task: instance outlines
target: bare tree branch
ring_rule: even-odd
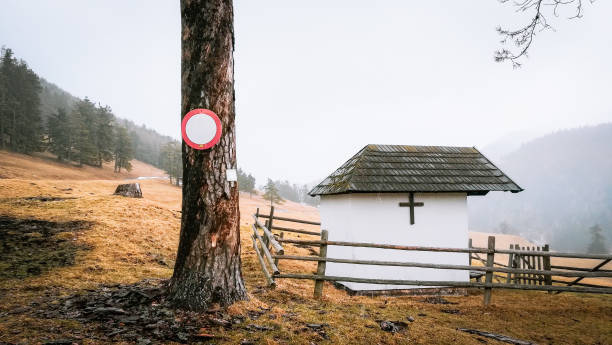
[[[548,23],[545,13],[551,12],[556,17],[558,17],[558,9],[562,6],[571,6],[575,7],[575,14],[567,19],[581,18],[583,11],[583,0],[512,0],[517,12],[533,12],[532,19],[525,25],[515,30],[506,29],[501,27],[497,27],[497,32],[503,37],[501,41],[503,46],[511,42],[516,45],[517,50],[514,52],[506,48],[502,48],[495,52],[494,58],[496,62],[501,62],[510,61],[513,67],[517,68],[521,66],[520,58],[528,57],[528,51],[537,33],[549,29],[553,29]],[[510,0],[498,0],[503,4]],[[596,0],[588,0],[592,3]],[[545,9],[552,9],[548,11]]]

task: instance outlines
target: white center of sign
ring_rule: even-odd
[[[217,129],[216,124],[212,117],[206,114],[196,114],[190,118],[187,122],[185,126],[185,131],[187,136],[190,140],[196,144],[205,144],[211,141],[215,137]]]

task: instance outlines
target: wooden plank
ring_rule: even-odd
[[[274,217],[274,206],[271,206],[270,209],[270,214],[269,212],[270,218],[269,216],[267,227],[268,229],[272,229]]]
[[[289,232],[304,234],[318,236],[322,235],[321,234],[320,232],[309,231],[300,229],[295,229],[277,226],[274,226],[270,229],[275,230],[279,230]]]
[[[278,266],[279,259],[277,258],[275,258],[274,261],[275,265]],[[284,236],[284,232],[283,231],[280,235],[281,240]]]
[[[593,287],[610,288],[610,286],[604,285],[589,284],[587,283],[578,282],[573,284],[576,286],[578,286]],[[570,282],[562,280],[558,280],[552,279],[552,282],[555,283],[559,283],[567,285]]]
[[[526,269],[533,269],[532,265],[531,264],[531,256],[533,256],[529,254],[525,256],[525,261]],[[527,279],[528,277],[527,284],[532,284],[533,282],[533,278],[534,278],[532,273],[530,273],[526,275]],[[530,249],[528,245],[525,249],[528,252],[530,252]]]
[[[551,269],[551,263],[550,256],[543,256],[543,267],[545,271],[550,271]],[[552,284],[552,278],[549,274],[548,276],[545,276],[545,285],[547,286],[551,286]],[[549,245],[547,244],[546,243],[542,249],[542,252],[545,252],[549,251]]]
[[[523,269],[527,269],[529,268],[527,264],[527,256],[526,254],[521,256],[521,260],[522,264],[521,268]],[[522,284],[528,284],[528,278],[529,278],[527,274],[523,274],[522,277],[523,277],[522,282]],[[524,246],[520,249],[525,252],[526,251]]]
[[[476,255],[477,256],[472,256],[472,259],[483,263],[486,264],[486,260],[481,258],[480,257]],[[501,268],[506,268],[507,266],[501,263],[495,262],[494,261],[494,266],[503,267]]]
[[[422,268],[444,269],[457,270],[467,270],[485,272],[491,272],[523,274],[532,273],[546,275],[570,277],[576,277],[586,275],[586,277],[601,277],[600,273],[596,272],[575,272],[534,270],[526,269],[518,269],[502,267],[470,266],[465,265],[439,264],[412,262],[379,261],[375,260],[344,259],[336,258],[322,258],[319,256],[305,256],[283,255],[272,255],[273,259],[282,260],[313,261],[319,262],[323,261],[328,262],[365,265],[386,266],[411,267]],[[524,278],[527,279],[538,279],[536,278]]]
[[[530,256],[531,260],[531,269],[532,267],[535,271],[537,265],[536,264],[536,258],[535,254]],[[537,284],[537,279],[538,281],[539,277],[536,273],[532,274],[534,281],[532,282],[534,285]],[[536,252],[535,246],[534,248],[532,245],[531,250],[534,252]]]
[[[274,275],[276,275],[280,273],[271,254],[268,249],[263,240],[257,231],[257,229],[253,224],[253,230],[256,237],[260,242],[262,249],[263,254],[264,254],[268,261],[272,269]]]
[[[513,255],[515,254],[509,254],[508,267],[508,268],[512,268],[513,262]],[[509,284],[511,282],[512,274],[513,273],[509,272],[507,274],[506,283],[508,283]],[[514,249],[514,245],[510,244],[510,249]]]
[[[264,226],[261,223],[255,216],[255,225],[263,230],[270,243],[274,248],[276,252],[277,253],[282,255],[284,253],[284,249],[283,248],[278,242],[275,238],[273,234]]]
[[[484,293],[484,297],[483,304],[486,306],[490,305],[492,287],[486,287]],[[493,269],[494,257],[494,252],[492,252],[487,254],[487,262],[486,264],[488,268]],[[494,251],[495,249],[495,236],[488,236],[488,249]],[[485,284],[492,284],[493,272],[487,272],[485,276]]]
[[[327,245],[321,243],[319,253],[319,258],[323,260],[318,261],[317,270],[317,276],[325,276],[327,253]],[[324,282],[323,280],[316,280],[314,290],[314,298],[321,298],[323,290]],[[322,230],[321,235],[321,241],[327,241],[328,237],[328,230]]]
[[[319,222],[309,221],[305,220],[282,217],[274,216],[274,219],[277,220],[293,222],[305,224],[316,225],[321,225],[321,223]],[[266,218],[270,218],[270,215],[260,214],[259,213],[259,217]]]
[[[471,237],[468,241],[468,249],[472,248],[472,242],[473,244]],[[471,267],[472,263],[472,256],[470,252],[469,259],[469,263],[468,263]]]
[[[540,255],[544,257],[564,257],[571,258],[594,259],[599,259],[603,260],[612,259],[612,254],[586,254],[578,253],[560,252],[543,251],[535,254]],[[505,249],[497,249],[494,253],[503,254],[508,254],[512,253],[528,255],[534,255],[534,253],[532,252],[516,250],[512,251]]]
[[[591,272],[592,268],[587,268],[575,267],[565,266],[551,265],[551,268],[554,269],[571,270],[578,271]],[[600,272],[612,272],[612,270],[602,269],[597,270]]]
[[[257,257],[260,264],[265,277],[267,281],[269,286],[275,286],[275,283],[267,269],[266,265],[265,265],[263,257],[261,255],[257,246],[257,240],[254,234],[252,237],[253,243],[253,247],[255,251]]]
[[[603,261],[599,264],[595,266],[595,267],[591,269],[591,272],[595,272],[599,270],[600,268],[604,266],[612,260],[612,259],[608,259]],[[580,277],[569,283],[568,282],[567,286],[571,286],[581,281],[585,277]],[[556,293],[558,294],[562,292],[560,291]]]
[[[515,256],[516,263],[515,263],[517,268],[519,269],[523,269],[523,263],[521,254],[514,254]],[[516,275],[515,276],[515,284],[522,284],[522,274],[518,274]],[[514,247],[515,250],[519,250],[520,248],[519,244],[517,242]]]
[[[488,253],[491,251],[486,248],[473,248],[469,249],[459,248],[430,247],[414,246],[407,246],[383,244],[337,241],[327,241],[327,245],[361,247],[391,249],[415,251],[447,252],[464,253]],[[582,254],[574,253],[552,252],[543,251],[536,254],[546,257],[565,257],[591,259],[612,259],[612,255],[608,254]],[[318,240],[283,239],[283,243],[289,243],[309,245],[320,245],[322,241]],[[534,253],[530,251],[497,249],[493,252],[500,254],[508,254],[512,253],[526,255]]]
[[[487,253],[488,249],[475,248],[471,249],[455,248],[420,247],[418,246],[407,246],[383,244],[337,241],[326,241],[326,245],[361,247],[373,248],[392,249],[400,250],[421,251],[444,252],[467,253]],[[283,239],[281,243],[288,243],[308,245],[319,245],[323,242],[319,240],[309,240],[287,239]]]
[[[537,269],[540,270],[542,269],[542,258],[541,256],[537,256]],[[538,277],[538,285],[542,285],[545,277],[546,276],[540,275]],[[541,251],[541,247],[538,246],[537,249],[538,252]]]
[[[588,293],[595,293],[612,294],[612,288],[602,288],[570,287],[566,286],[553,285],[549,286],[504,284],[502,283],[494,283],[490,284],[473,282],[443,281],[397,280],[379,279],[365,278],[361,278],[338,276],[331,276],[327,275],[323,276],[303,274],[281,274],[274,277],[277,279],[302,279],[364,283],[395,285],[441,286],[472,288],[484,288],[486,287],[495,288],[527,290],[550,291],[562,291]]]

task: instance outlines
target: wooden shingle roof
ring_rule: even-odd
[[[351,193],[386,192],[466,192],[470,195],[483,195],[491,191],[509,191],[515,193],[523,190],[475,148],[469,147],[383,145],[367,145],[328,177],[309,192],[310,196]]]

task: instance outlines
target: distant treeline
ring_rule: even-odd
[[[525,190],[518,194],[502,193],[491,193],[485,197],[469,197],[470,228],[480,231],[493,231],[519,235],[541,244],[548,243],[556,250],[561,250],[598,253],[609,252],[612,238],[612,158],[612,123],[598,125],[559,131],[537,138],[524,144],[495,163]]]
[[[277,194],[283,199],[301,203],[305,203],[316,207],[319,203],[319,198],[309,196],[308,193],[310,189],[306,184],[302,185],[291,183],[288,180],[282,181],[283,180],[273,181],[269,178],[266,186],[260,187],[260,190],[265,190],[268,194],[272,190],[273,194]],[[238,182],[239,190],[250,193],[255,193],[256,180],[250,173],[248,174],[241,169],[238,169]]]
[[[117,118],[108,106],[97,105],[86,98],[82,100],[37,76],[35,72],[30,69],[25,61],[16,59],[11,49],[3,48],[1,52],[0,71],[0,148],[28,154],[34,152],[47,150],[57,155],[58,159],[96,166],[100,166],[104,162],[115,160],[115,166],[117,170],[130,167],[130,160],[134,158],[161,168],[167,159],[161,155],[164,146],[170,142],[178,143],[168,136],[164,136],[144,126],[139,126],[130,121]]]

